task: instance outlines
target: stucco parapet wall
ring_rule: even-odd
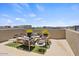
[[[79,32],[77,31],[72,30],[68,29],[66,31],[66,39],[68,42],[71,48],[76,56],[79,56]]]
[[[11,39],[12,39],[15,34],[25,33],[25,29],[26,30],[28,29],[16,28],[11,28],[9,29],[0,29],[0,43],[1,41],[5,41]],[[50,34],[50,38],[61,39],[65,39],[65,30],[63,29],[48,29]],[[33,32],[42,32],[42,30],[40,29],[33,29]]]
[[[73,29],[66,29],[66,31],[69,31],[79,34],[79,31],[71,30]]]

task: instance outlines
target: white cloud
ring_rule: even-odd
[[[23,7],[19,5],[21,4],[19,4],[15,3],[13,4],[12,5],[14,10],[19,13],[22,13]]]
[[[12,17],[7,14],[3,14],[2,15],[5,19],[5,17],[8,18]]]
[[[40,18],[35,18],[36,21],[39,21],[45,23],[47,21],[43,19],[45,18],[42,18],[38,17]]]
[[[79,23],[78,19],[74,19],[70,22],[68,22],[70,26],[71,25],[75,25],[79,24]]]
[[[16,3],[11,5],[13,5],[14,12],[15,10],[17,13],[24,14],[25,10],[30,10],[30,8],[29,4],[25,3]]]
[[[41,21],[44,19],[42,18],[37,18],[34,20]]]
[[[6,21],[4,25],[7,25],[12,26],[13,22],[12,20],[8,19],[7,22]]]
[[[23,20],[20,18],[16,18],[16,20],[21,21],[19,20]]]
[[[36,8],[40,11],[44,11],[44,7],[43,7],[38,4],[37,3]]]
[[[13,21],[9,19],[7,21],[8,23],[12,23]]]
[[[11,15],[5,14],[3,14],[1,15],[3,19],[7,20],[8,19],[12,19],[13,17]]]
[[[17,21],[25,22],[27,21],[23,18],[16,18]]]
[[[28,15],[31,17],[36,17],[36,14],[32,13]]]

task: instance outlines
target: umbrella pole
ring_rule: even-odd
[[[30,40],[29,42],[29,52],[30,50]]]

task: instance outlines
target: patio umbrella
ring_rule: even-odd
[[[42,33],[43,35],[43,39],[45,39],[46,41],[46,45],[48,43],[48,39],[47,39],[49,34],[49,31],[47,29],[43,29]]]
[[[26,30],[27,35],[29,38],[29,42],[28,40],[29,44],[29,52],[30,50],[30,43],[32,32],[33,32],[32,29],[27,29],[29,30]]]

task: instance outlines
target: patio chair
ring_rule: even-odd
[[[46,44],[45,41],[46,40],[38,40],[35,45],[40,47],[38,51],[42,52],[44,55],[44,52],[45,48],[44,48]]]
[[[39,40],[36,42],[36,46],[45,46],[45,40]]]
[[[15,38],[16,38],[20,35],[16,34],[12,37]]]
[[[34,48],[35,44],[35,43],[32,38],[27,37],[22,41],[24,41],[23,44],[24,45],[29,47],[29,52],[32,45]]]
[[[20,36],[16,38],[16,43],[20,43],[23,44],[23,40],[24,38]]]

